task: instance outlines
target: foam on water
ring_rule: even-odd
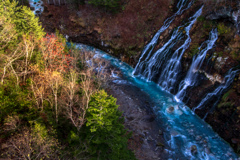
[[[44,11],[43,2],[42,0],[28,0],[30,5],[30,8],[31,6],[34,10],[33,11],[35,15],[39,15],[40,14]]]
[[[207,160],[205,159],[214,160],[227,160],[231,158],[237,160],[238,157],[230,146],[214,132],[210,126],[196,115],[185,105],[174,100],[174,96],[163,89],[153,82],[147,82],[139,77],[134,77],[132,74],[133,70],[134,69],[127,64],[101,51],[88,46],[82,45],[76,45],[80,48],[84,48],[85,50],[96,51],[99,57],[101,57],[107,60],[115,67],[121,70],[124,80],[118,80],[114,83],[126,83],[134,85],[138,87],[143,91],[149,94],[155,104],[152,109],[158,118],[159,125],[161,128],[165,128],[164,132],[164,136],[168,143],[171,148],[172,149],[168,151],[170,155],[169,159],[170,158],[175,159],[193,159]],[[192,149],[196,147],[196,151]]]

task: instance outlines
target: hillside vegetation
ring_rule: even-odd
[[[92,53],[76,49],[73,45],[66,45],[66,40],[59,34],[46,34],[32,12],[27,7],[19,6],[15,1],[3,0],[0,4],[0,154],[0,158],[7,159],[107,159],[115,160],[122,159],[135,159],[134,155],[127,147],[127,142],[130,135],[124,128],[122,121],[121,114],[116,103],[116,99],[108,95],[101,87],[105,80],[106,75],[99,71],[95,71],[94,68],[85,62],[91,60]],[[92,60],[94,64],[102,64],[102,60]]]

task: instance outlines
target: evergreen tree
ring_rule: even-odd
[[[37,38],[41,38],[45,33],[44,33],[42,28],[39,24],[39,22],[38,18],[36,18],[33,12],[28,7],[24,6],[17,6],[18,3],[15,1],[6,0],[2,0],[0,4],[0,18],[2,22],[2,24],[0,24],[0,31],[2,30],[4,25],[8,22],[12,22],[10,23],[14,25],[18,37],[20,37],[25,34],[30,35],[30,34],[36,36]]]
[[[116,105],[116,99],[111,96],[107,95],[106,91],[101,90],[92,96],[90,101],[89,106],[87,117],[87,121],[86,125],[87,129],[90,133],[87,134],[86,138],[88,141],[89,146],[88,146],[90,154],[92,154],[94,158],[92,159],[100,159],[104,160],[108,159],[115,160],[124,160],[129,159],[127,160],[135,159],[134,154],[130,151],[129,151],[127,147],[127,143],[129,136],[124,128],[123,124],[123,120],[121,117],[121,113],[118,109],[118,105]]]

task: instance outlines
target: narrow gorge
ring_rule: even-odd
[[[44,1],[44,9],[40,16],[40,21],[47,32],[51,33],[58,29],[70,42],[87,44],[78,46],[87,50],[94,50],[88,46],[96,47],[97,55],[111,62],[113,66],[121,70],[123,78],[118,77],[112,82],[117,84],[126,83],[136,86],[149,95],[153,102],[151,108],[156,116],[159,127],[164,129],[164,137],[169,147],[167,151],[172,159],[237,159],[240,149],[240,65],[240,38],[239,34],[240,26],[240,3],[236,1],[192,1],[188,0],[174,1],[161,0],[139,1],[131,0],[127,2],[121,1],[123,7],[115,14],[92,6],[88,4],[70,5],[65,4],[58,6]],[[118,58],[114,58],[98,50],[98,48]],[[229,147],[228,142],[234,150]]]

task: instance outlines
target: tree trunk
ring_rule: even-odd
[[[57,94],[58,93],[54,94],[55,98],[55,109],[56,119],[56,123],[58,123],[58,107],[57,98]]]

